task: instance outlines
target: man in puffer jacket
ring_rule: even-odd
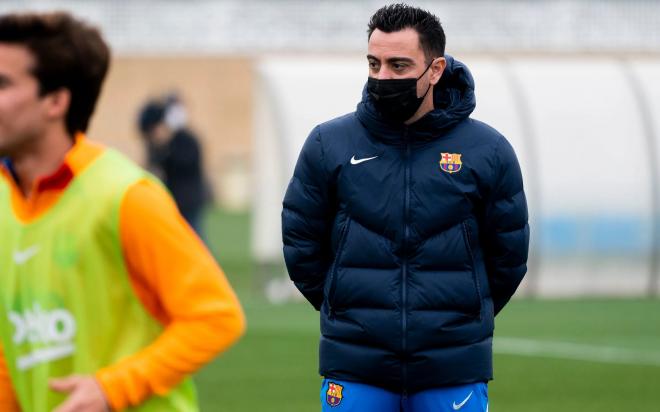
[[[428,12],[404,5],[391,5],[376,11],[369,24],[368,56],[369,77],[357,111],[317,126],[305,142],[285,197],[282,217],[285,261],[292,281],[321,314],[320,372],[325,378],[320,394],[324,411],[487,411],[487,382],[492,379],[492,342],[495,316],[511,298],[526,272],[529,235],[527,210],[520,169],[512,147],[495,129],[468,117],[475,107],[474,82],[466,66],[444,54],[445,36],[438,19]]]

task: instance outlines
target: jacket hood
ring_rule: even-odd
[[[356,114],[361,123],[376,137],[392,143],[401,142],[405,131],[410,139],[416,141],[428,141],[438,138],[470,115],[476,106],[476,101],[474,93],[474,80],[468,68],[461,62],[445,54],[447,64],[440,80],[434,87],[434,109],[417,121],[410,125],[398,124],[393,124],[382,117],[375,108],[365,86],[362,93],[362,101],[358,104]]]

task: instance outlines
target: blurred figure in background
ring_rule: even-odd
[[[110,52],[98,30],[64,13],[2,15],[0,23],[0,411],[97,412],[130,408],[136,411],[193,411],[198,410],[194,387],[190,375],[236,341],[245,329],[245,319],[237,298],[219,266],[181,216],[169,194],[145,172],[119,153],[87,140],[85,134],[109,65]]]
[[[147,167],[150,171],[163,180],[165,184],[172,194],[181,213],[198,234],[202,237],[202,215],[204,208],[211,200],[211,192],[204,177],[202,156],[199,140],[188,126],[188,117],[185,107],[178,94],[172,93],[161,99],[157,99],[147,102],[140,112],[138,121],[141,134],[145,142],[147,157]]]

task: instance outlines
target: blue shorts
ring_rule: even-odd
[[[322,412],[338,412],[342,411],[361,412],[488,412],[488,392],[486,383],[478,383],[432,389],[410,394],[406,396],[377,387],[354,382],[350,382],[331,379],[324,379],[321,391]]]

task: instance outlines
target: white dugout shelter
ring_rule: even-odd
[[[529,272],[523,286],[524,293],[545,296],[598,295],[646,295],[659,293],[660,253],[660,58],[564,55],[495,57],[476,55],[454,56],[468,65],[475,79],[477,107],[472,117],[489,123],[507,137],[516,150],[522,167],[529,207],[532,236]],[[256,64],[257,75],[254,148],[253,253],[259,263],[282,262],[280,222],[282,199],[304,139],[316,124],[354,110],[367,77],[367,66],[364,57],[277,57],[261,58]]]

